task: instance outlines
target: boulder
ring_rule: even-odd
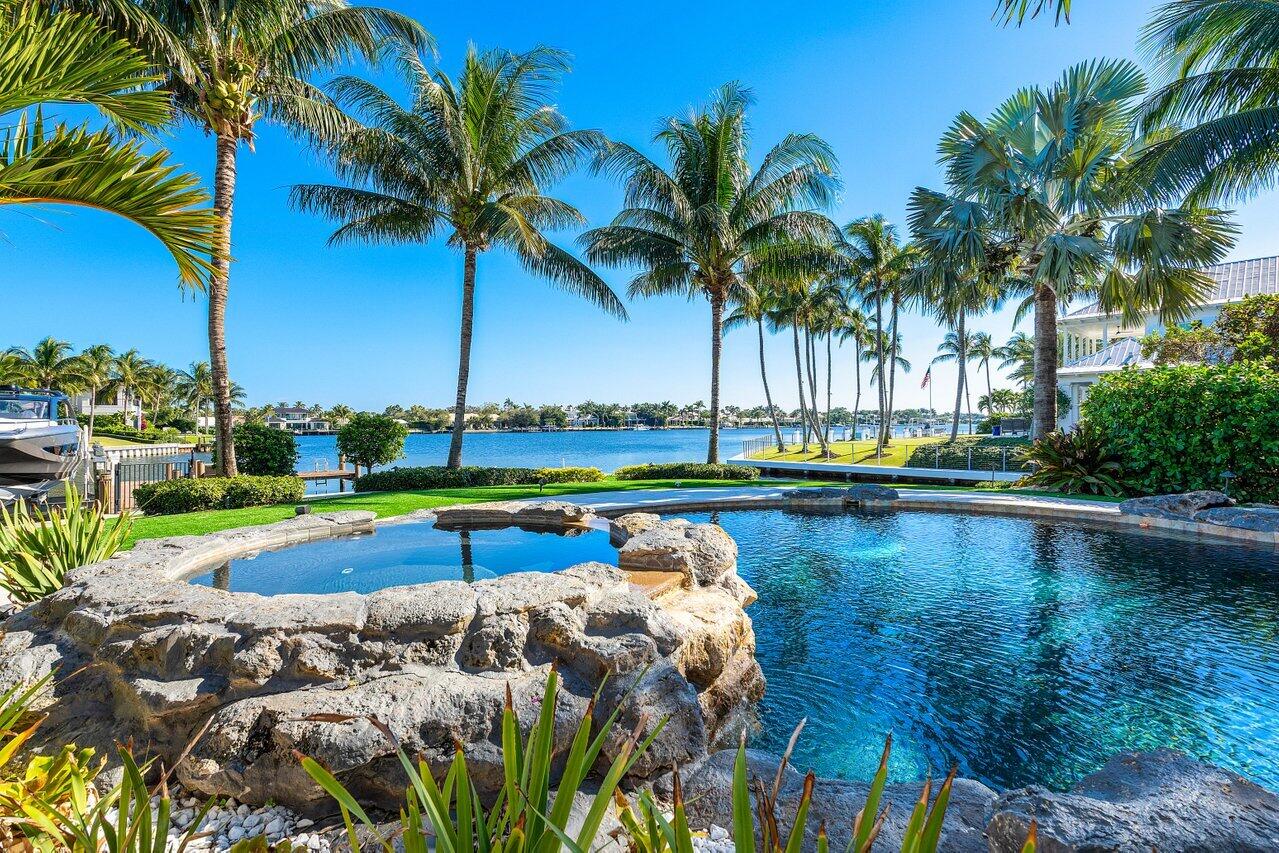
[[[990,853],[1019,853],[1032,818],[1038,823],[1039,850],[1045,853],[1083,853],[1087,851],[1220,851],[1224,853],[1257,853],[1279,849],[1279,797],[1230,771],[1202,763],[1174,750],[1162,750],[1146,753],[1122,753],[1063,795],[1034,786],[999,796],[988,829]]]
[[[554,500],[539,501],[511,501],[461,505],[434,510],[437,525],[443,528],[474,526],[500,527],[513,525],[540,528],[578,526],[586,524],[594,516],[591,510],[575,504]]]
[[[722,577],[735,569],[737,556],[737,545],[717,524],[690,524],[685,521],[663,521],[629,539],[619,551],[619,565],[622,569],[644,571],[677,571],[686,574],[691,585],[704,586],[714,584]]]
[[[860,505],[871,504],[883,504],[898,500],[900,496],[897,490],[890,487],[877,484],[859,484],[849,487],[846,491],[848,499],[856,502]]]
[[[610,532],[613,539],[622,543],[635,536],[659,524],[662,520],[660,516],[653,513],[636,512],[626,514],[610,520]]]
[[[736,750],[722,750],[680,772],[690,822],[695,826],[732,827],[732,781]],[[814,849],[819,826],[825,823],[831,850],[843,850],[848,845],[854,818],[864,805],[870,783],[817,779],[805,831],[805,849]],[[987,847],[983,832],[996,793],[975,780],[957,779],[953,786],[939,849],[948,853],[986,853]],[[892,783],[885,787],[882,804],[891,807],[875,850],[899,850],[905,825],[921,792],[923,782]],[[788,838],[802,792],[803,776],[789,765],[783,775],[778,808],[779,830]],[[769,753],[747,750],[748,774],[771,785],[777,773],[779,758]],[[669,774],[657,783],[657,792],[669,796],[671,785]]]
[[[1248,506],[1219,507],[1198,511],[1193,518],[1203,523],[1238,529],[1248,530],[1266,533],[1279,533],[1279,507],[1263,505],[1246,505]]]
[[[1119,504],[1120,514],[1183,521],[1194,521],[1198,512],[1212,508],[1233,506],[1235,502],[1221,491],[1201,490],[1180,494],[1150,496],[1126,500]]]
[[[784,504],[829,505],[842,506],[848,495],[848,490],[844,488],[832,487],[802,487],[784,491],[781,496]]]

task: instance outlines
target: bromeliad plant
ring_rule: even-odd
[[[543,695],[539,717],[523,742],[509,687],[501,725],[505,782],[492,808],[485,810],[459,745],[441,786],[423,759],[414,764],[389,728],[374,717],[365,718],[393,743],[410,783],[401,817],[402,832],[398,838],[383,837],[365,811],[328,769],[312,758],[297,754],[305,770],[338,802],[351,850],[358,853],[364,848],[356,830],[356,819],[374,834],[376,845],[388,853],[400,847],[409,853],[509,853],[557,853],[562,849],[577,853],[590,850],[619,783],[660,732],[666,721],[660,721],[646,738],[640,737],[649,720],[642,717],[606,770],[575,837],[569,835],[569,818],[575,796],[595,764],[618,717],[616,710],[592,736],[593,709],[599,693],[591,700],[574,734],[555,796],[550,793],[555,741],[555,709],[559,678],[552,668]],[[324,713],[306,718],[317,722],[345,722],[356,718]],[[428,827],[435,838],[428,840]]]
[[[20,604],[31,603],[61,588],[65,574],[70,570],[106,559],[120,549],[132,529],[133,519],[127,512],[108,522],[104,507],[86,508],[81,497],[74,487],[67,486],[65,507],[51,509],[46,513],[18,502],[11,511],[0,507],[0,588]]]
[[[1035,466],[1033,472],[1020,480],[1019,485],[1032,486],[1070,494],[1090,494],[1120,497],[1130,492],[1119,457],[1109,443],[1105,434],[1086,419],[1080,422],[1069,432],[1054,431],[1037,440],[1026,454],[1027,461]]]

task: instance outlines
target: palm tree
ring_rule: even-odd
[[[50,336],[40,341],[30,350],[19,347],[12,347],[7,351],[16,358],[16,372],[22,383],[38,388],[58,390],[68,394],[78,390],[82,382],[79,364],[70,344],[66,341],[56,339]]]
[[[313,74],[357,57],[374,63],[392,40],[425,49],[431,40],[418,23],[399,13],[377,8],[352,6],[343,0],[254,0],[250,2],[221,2],[217,0],[64,0],[66,5],[98,12],[104,23],[133,40],[165,75],[163,86],[182,115],[214,139],[214,197],[213,268],[209,283],[208,337],[215,397],[217,466],[224,477],[236,474],[225,328],[231,258],[231,232],[240,143],[253,147],[257,121],[266,120],[317,140],[332,138],[351,124],[308,79]]]
[[[886,359],[884,372],[891,373],[891,369],[888,365],[893,364],[905,373],[909,373],[913,366],[911,362],[903,356],[903,342],[900,336],[892,343],[888,342],[887,335],[883,332],[883,341],[875,340],[878,336],[876,332],[872,327],[870,334],[875,346],[863,353],[862,360],[872,365],[869,378],[870,384],[876,387],[880,386],[881,369],[878,360],[878,353],[882,347]]]
[[[125,410],[124,414],[126,425],[138,392],[147,383],[147,372],[153,364],[142,356],[135,348],[117,355],[115,361],[115,369],[116,381],[125,394]],[[134,427],[138,429],[142,427],[142,421],[141,404]]]
[[[214,398],[211,367],[208,362],[192,362],[188,371],[179,371],[176,378],[175,391],[178,398],[193,416],[196,423],[197,437],[201,432],[201,422]]]
[[[856,439],[860,412],[860,400],[862,392],[862,383],[860,367],[866,347],[870,341],[870,332],[865,315],[860,309],[846,305],[841,319],[842,321],[837,333],[842,344],[851,342],[854,348],[855,392],[853,434]]]
[[[718,462],[719,390],[723,312],[742,283],[763,276],[779,282],[820,274],[832,253],[827,245],[834,226],[815,209],[832,203],[836,189],[834,154],[824,141],[810,134],[792,134],[773,147],[753,173],[747,162],[749,143],[745,113],[753,99],[748,90],[732,82],[718,89],[710,106],[684,118],[668,117],[654,139],[665,148],[672,167],[665,169],[631,146],[613,143],[599,159],[599,169],[625,177],[625,207],[608,226],[588,232],[583,238],[589,260],[611,266],[638,266],[640,270],[628,287],[631,296],[677,295],[707,298],[711,311],[711,393],[708,462]]]
[[[776,412],[773,404],[766,370],[765,353],[764,320],[768,310],[768,301],[771,295],[765,283],[758,283],[750,288],[739,288],[736,297],[738,301],[737,307],[724,321],[724,332],[752,323],[756,326],[758,336],[759,362],[762,383],[768,410],[770,415],[779,453],[786,451]]]
[[[569,68],[565,54],[541,46],[527,53],[468,51],[459,80],[428,72],[415,55],[402,58],[412,89],[412,107],[404,108],[376,85],[348,76],[332,84],[338,99],[369,120],[369,125],[346,133],[331,149],[336,173],[351,186],[311,184],[293,188],[294,205],[341,222],[330,243],[357,241],[387,244],[430,241],[443,229],[450,229],[447,242],[464,253],[458,376],[448,466],[461,467],[472,340],[477,257],[496,246],[511,250],[526,269],[624,319],[626,308],[599,276],[565,250],[551,243],[543,231],[583,223],[583,216],[569,204],[545,193],[586,154],[606,144],[599,132],[567,129],[566,119],[549,103],[552,84]]]
[[[1003,20],[1004,25],[1015,22],[1020,26],[1027,18],[1037,18],[1040,14],[1053,13],[1055,25],[1064,22],[1070,24],[1071,0],[998,0],[994,18]]]
[[[1241,202],[1262,189],[1274,187],[1279,171],[1279,4],[1254,0],[1173,0],[1156,9],[1142,36],[1144,45],[1174,80],[1151,95],[1141,107],[1142,126],[1149,131],[1158,131],[1167,123],[1190,125],[1147,147],[1134,170],[1135,181],[1157,198],[1191,197],[1213,202]]]
[[[135,141],[123,141],[116,131],[132,133],[151,129],[169,120],[170,108],[164,93],[139,90],[139,86],[156,81],[144,54],[107,32],[89,17],[67,12],[52,14],[44,4],[22,0],[0,0],[0,115],[19,113],[0,139],[0,205],[60,204],[96,208],[130,219],[159,239],[175,260],[183,285],[202,289],[209,275],[213,217],[205,206],[208,199],[195,176],[178,172],[167,162],[168,153],[146,154]],[[47,125],[38,106],[43,103],[85,104],[95,108],[115,129],[91,132],[87,126]]]
[[[1024,389],[1030,386],[1034,380],[1034,363],[1035,351],[1034,340],[1019,330],[1010,337],[1005,345],[994,350],[993,357],[1001,359],[999,367],[1003,370],[1012,370],[1008,377]]]
[[[942,342],[937,348],[938,354],[932,359],[931,364],[949,362],[953,361],[957,363],[958,371],[956,403],[953,414],[951,441],[956,441],[960,416],[960,404],[963,399],[968,398],[969,424],[971,429],[971,399],[966,364],[974,358],[973,349],[976,336],[963,330],[963,319],[961,315],[959,326],[955,329],[947,332]]]
[[[161,411],[174,399],[179,378],[179,372],[163,364],[155,363],[143,372],[142,383],[138,389],[140,401],[152,403],[153,424],[159,419]]]
[[[1175,322],[1202,301],[1211,281],[1200,268],[1221,260],[1238,232],[1224,212],[1188,204],[1173,208],[1148,206],[1128,179],[1128,165],[1152,139],[1131,137],[1129,117],[1146,86],[1143,74],[1129,61],[1100,60],[1072,67],[1052,86],[1026,90],[1006,101],[985,123],[964,112],[954,122],[939,146],[949,185],[945,193],[917,187],[910,200],[911,231],[931,262],[952,271],[957,278],[1002,279],[1034,314],[1035,372],[1034,435],[1043,435],[1056,428],[1057,350],[1057,306],[1083,296],[1096,297],[1103,311],[1121,313],[1130,321],[1155,308],[1165,322]]]
[[[984,369],[986,376],[987,394],[989,398],[993,393],[991,371],[991,361],[995,356],[995,349],[991,335],[986,332],[976,332],[970,338],[968,350],[969,358],[978,362],[979,368]]]
[[[115,355],[111,347],[105,344],[99,344],[88,347],[77,356],[76,371],[83,386],[89,394],[89,410],[88,439],[92,440],[95,426],[97,397],[105,390],[113,386],[115,379]]]

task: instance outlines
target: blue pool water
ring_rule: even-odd
[[[313,542],[234,560],[192,581],[229,590],[263,594],[356,592],[366,593],[386,587],[449,580],[480,580],[519,571],[553,571],[592,560],[616,564],[617,554],[606,532],[591,530],[563,534],[514,528],[463,531],[437,530],[430,521],[383,525],[375,533]]]
[[[930,513],[818,516],[764,511],[716,513],[715,519],[740,543],[740,572],[760,594],[750,611],[767,682],[756,745],[779,752],[799,718],[809,718],[796,752],[796,766],[830,776],[869,779],[877,765],[886,732],[894,733],[891,773],[900,780],[940,775],[956,763],[961,774],[1004,789],[1036,782],[1064,790],[1120,750],[1172,747],[1228,767],[1272,788],[1279,788],[1279,556],[1275,552],[1021,519]]]

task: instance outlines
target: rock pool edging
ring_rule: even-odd
[[[439,771],[452,759],[455,741],[464,744],[478,786],[494,791],[502,778],[497,726],[508,684],[523,722],[533,720],[548,670],[555,664],[564,678],[556,709],[557,737],[565,742],[606,674],[609,681],[594,711],[600,720],[620,707],[619,739],[642,718],[670,720],[636,772],[643,775],[700,758],[763,690],[749,617],[742,610],[755,595],[736,575],[736,545],[721,531],[733,558],[709,565],[694,553],[675,581],[645,590],[619,568],[591,562],[554,573],[517,573],[471,584],[449,581],[356,594],[258,596],[191,585],[184,580],[227,559],[265,548],[373,529],[372,513],[315,513],[260,527],[140,543],[134,550],[70,574],[65,588],[0,623],[0,685],[89,667],[55,685],[40,698],[49,718],[40,734],[51,742],[73,741],[109,752],[112,742],[134,738],[139,747],[172,761],[207,722],[207,732],[177,772],[188,790],[253,802],[272,800],[305,812],[327,803],[327,797],[296,764],[294,748],[327,764],[357,795],[390,807],[402,800],[403,782],[391,745],[367,721],[319,722],[301,719],[312,714],[373,715],[391,726],[410,753],[420,753]],[[432,512],[442,524],[596,525],[590,510],[559,502],[464,506]]]

